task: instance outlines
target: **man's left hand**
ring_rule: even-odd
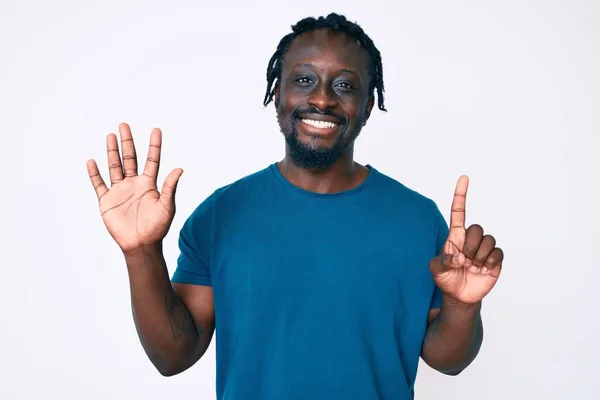
[[[464,304],[475,304],[481,301],[495,285],[500,274],[504,256],[502,250],[496,246],[496,241],[494,237],[485,233],[480,225],[474,224],[465,229],[465,218],[466,196],[469,180],[467,176],[461,176],[457,184],[452,205],[449,233],[440,256],[431,260],[430,269],[436,284],[444,294]]]

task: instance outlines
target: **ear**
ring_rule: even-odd
[[[365,116],[363,124],[366,124],[371,114],[372,110],[374,106],[375,101],[375,97],[373,94],[369,99],[366,106]]]
[[[280,88],[279,81],[277,80],[274,85],[274,104],[277,109],[279,107],[280,95]]]

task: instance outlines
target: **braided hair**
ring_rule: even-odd
[[[387,111],[384,105],[384,87],[381,54],[369,36],[363,30],[360,26],[355,23],[348,21],[345,16],[334,13],[331,13],[325,17],[314,18],[308,17],[301,20],[292,26],[292,32],[283,37],[280,41],[275,52],[269,61],[266,74],[267,80],[267,89],[263,103],[265,107],[272,101],[275,93],[274,84],[281,76],[283,58],[294,39],[303,33],[314,30],[321,29],[328,29],[348,34],[357,40],[364,47],[368,54],[370,59],[369,66],[370,80],[369,91],[372,95],[374,90],[377,89],[378,101],[378,108],[383,111]]]

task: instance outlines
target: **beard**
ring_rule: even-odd
[[[331,167],[341,156],[345,151],[353,145],[354,140],[346,142],[348,127],[347,119],[330,112],[322,112],[313,109],[307,110],[296,109],[292,112],[290,117],[291,123],[290,132],[285,132],[282,126],[282,118],[286,118],[278,107],[278,120],[281,131],[284,136],[288,149],[288,155],[292,162],[299,168],[323,171]],[[340,128],[341,132],[333,146],[312,146],[300,140],[297,128],[300,114],[313,114],[328,115],[337,118],[340,122]],[[362,119],[357,120],[357,127],[362,127]]]

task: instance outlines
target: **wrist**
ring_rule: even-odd
[[[442,299],[442,309],[445,313],[460,317],[467,318],[477,315],[481,311],[482,302],[480,301],[476,303],[465,303],[451,296],[452,295],[443,294]]]
[[[157,242],[143,245],[134,249],[128,250],[123,250],[123,254],[126,259],[146,259],[150,256],[157,254],[162,254],[162,241]]]

